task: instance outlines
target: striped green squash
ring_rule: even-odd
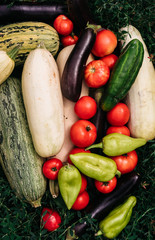
[[[111,73],[110,78],[107,83],[104,90],[103,91],[100,101],[101,107],[103,111],[109,111],[120,101],[126,96],[129,90],[133,84],[137,76],[142,64],[144,55],[144,49],[142,43],[137,39],[133,39],[124,49],[120,56],[119,57]]]
[[[59,36],[56,30],[51,26],[45,23],[39,22],[19,22],[21,23],[16,23],[10,24],[0,27],[0,50],[6,50],[8,51],[18,44],[22,45],[15,59],[16,66],[21,64],[25,61],[26,57],[30,51],[36,48],[40,43],[44,43],[45,47],[51,52],[54,57],[58,51],[60,42],[59,40]]]
[[[46,190],[46,180],[43,175],[42,170],[43,158],[37,155],[34,149],[32,142],[31,136],[29,130],[24,106],[21,91],[21,82],[16,78],[11,77],[6,80],[0,87],[0,94],[1,98],[0,105],[0,162],[11,187],[15,193],[18,198],[29,203],[34,207],[37,207],[41,205],[41,200]]]

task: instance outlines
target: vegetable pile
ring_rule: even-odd
[[[152,214],[153,209],[151,189],[147,189],[148,186],[154,187],[152,177],[154,167],[146,168],[149,161],[153,161],[154,156],[155,120],[155,69],[144,38],[134,23],[127,23],[118,27],[103,23],[91,14],[92,5],[86,0],[73,0],[60,5],[28,2],[20,4],[15,3],[6,8],[7,1],[0,10],[0,16],[3,20],[0,29],[0,93],[1,97],[0,110],[0,159],[2,175],[1,186],[5,194],[0,201],[4,217],[0,223],[3,228],[1,235],[1,239],[87,239],[139,239],[144,238],[153,239],[153,231],[151,227],[153,223]],[[13,209],[16,205],[20,205],[21,214],[18,216],[25,228],[29,229],[27,233],[18,231],[21,227],[13,221],[12,213],[15,217]],[[150,229],[142,233],[135,226],[141,226],[143,222],[139,222],[149,213]],[[147,193],[150,208],[139,207],[144,205],[143,198]],[[10,206],[10,218],[8,218],[8,210]],[[5,193],[6,185],[10,192]],[[16,12],[18,18],[12,18]],[[26,17],[20,19],[21,13]],[[9,198],[8,208],[6,202]],[[26,217],[30,216],[26,222]]]

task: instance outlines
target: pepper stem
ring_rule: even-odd
[[[121,173],[118,169],[116,172],[116,174],[118,177],[119,179],[121,177]]]
[[[56,180],[51,180],[50,178],[49,182],[49,186],[50,192],[53,198],[57,198],[59,194],[59,188],[58,181]]]
[[[93,148],[103,148],[103,143],[101,142],[96,144],[91,145],[85,149],[86,151]]]
[[[95,232],[95,236],[98,236],[103,235],[102,231],[100,229],[96,234]]]
[[[7,53],[8,56],[13,60],[15,60],[15,58],[18,52],[21,47],[21,44],[18,44],[17,46],[12,49],[8,52]]]

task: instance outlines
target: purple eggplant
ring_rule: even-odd
[[[6,24],[15,22],[26,21],[37,21],[44,22],[52,24],[53,21],[58,15],[63,14],[68,15],[68,6],[63,4],[57,4],[59,3],[52,4],[24,3],[20,3],[18,4],[14,4],[11,6],[6,4],[4,5],[0,5],[0,23],[2,24]]]
[[[74,102],[75,102],[79,99],[81,92],[82,85],[82,81],[84,76],[84,69],[89,55],[95,42],[96,38],[97,29],[101,27],[102,26],[96,25],[88,25],[83,29],[75,46],[69,56],[65,64],[61,79],[61,83],[62,92],[63,96]]]

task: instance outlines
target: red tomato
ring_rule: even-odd
[[[58,229],[61,223],[61,218],[58,212],[49,208],[43,208],[41,215],[41,224],[43,227],[43,228],[48,230],[49,231],[53,231],[57,229],[57,227]]]
[[[70,34],[72,32],[73,28],[73,23],[69,18],[64,15],[58,15],[60,16],[56,17],[53,23],[53,25],[57,32],[61,35],[66,36]]]
[[[91,151],[90,150],[86,150],[83,148],[76,148],[72,149],[69,153],[68,158],[68,163],[72,164],[73,166],[73,164],[69,156],[71,154],[79,153],[82,152],[86,152],[90,153]]]
[[[97,130],[94,124],[87,120],[77,120],[71,127],[70,132],[70,136],[72,141],[74,145],[80,148],[84,148],[89,146],[95,142],[97,135]]]
[[[136,166],[138,162],[138,156],[135,150],[134,150],[130,152],[125,155],[118,156],[114,157],[111,158],[116,162],[117,168],[121,173],[122,174],[128,173],[132,171],[133,171]]]
[[[53,180],[56,180],[58,176],[58,173],[60,169],[63,165],[63,163],[61,162],[62,161],[56,158],[52,158],[48,160],[43,164],[43,174],[44,174],[46,178]]]
[[[99,60],[94,60],[87,64],[85,68],[84,75],[85,81],[88,86],[92,88],[98,88],[106,84],[110,76],[110,70],[109,68],[103,61]]]
[[[96,113],[97,109],[97,104],[96,102],[92,97],[88,96],[83,96],[75,103],[74,110],[77,116],[82,119],[89,119],[93,117]]]
[[[80,193],[77,198],[72,207],[72,209],[77,210],[82,210],[83,209],[88,205],[90,197],[89,199],[89,195],[87,191],[83,191],[85,192]]]
[[[100,57],[105,57],[103,56],[108,55],[112,53],[116,47],[117,45],[117,38],[115,34],[111,31],[107,29],[108,30],[104,29],[101,29],[97,32],[96,39],[95,43],[92,49],[92,52],[95,56]]]
[[[108,66],[110,70],[112,70],[115,64],[118,59],[118,57],[114,54],[109,54],[111,55],[104,56],[104,57],[99,60],[101,60]]]
[[[109,111],[107,113],[107,120],[111,125],[116,126],[122,126],[124,125],[129,121],[130,113],[129,109],[127,105],[123,103],[117,103],[119,104],[115,104],[117,105]]]
[[[81,174],[82,181],[81,188],[79,194],[85,191],[87,187],[87,179],[85,175]]]
[[[117,179],[115,176],[114,178],[107,182],[101,182],[97,180],[95,180],[95,186],[99,192],[100,191],[101,193],[105,193],[104,194],[112,192],[115,188],[117,184]]]
[[[130,131],[128,127],[124,126],[119,126],[121,127],[117,126],[111,126],[107,129],[106,133],[107,135],[113,133],[118,133],[123,134],[129,136],[130,136]]]
[[[76,44],[77,40],[78,42],[78,37],[75,35],[71,35],[73,34],[67,36],[63,36],[61,39],[61,42],[64,47],[71,45]]]

